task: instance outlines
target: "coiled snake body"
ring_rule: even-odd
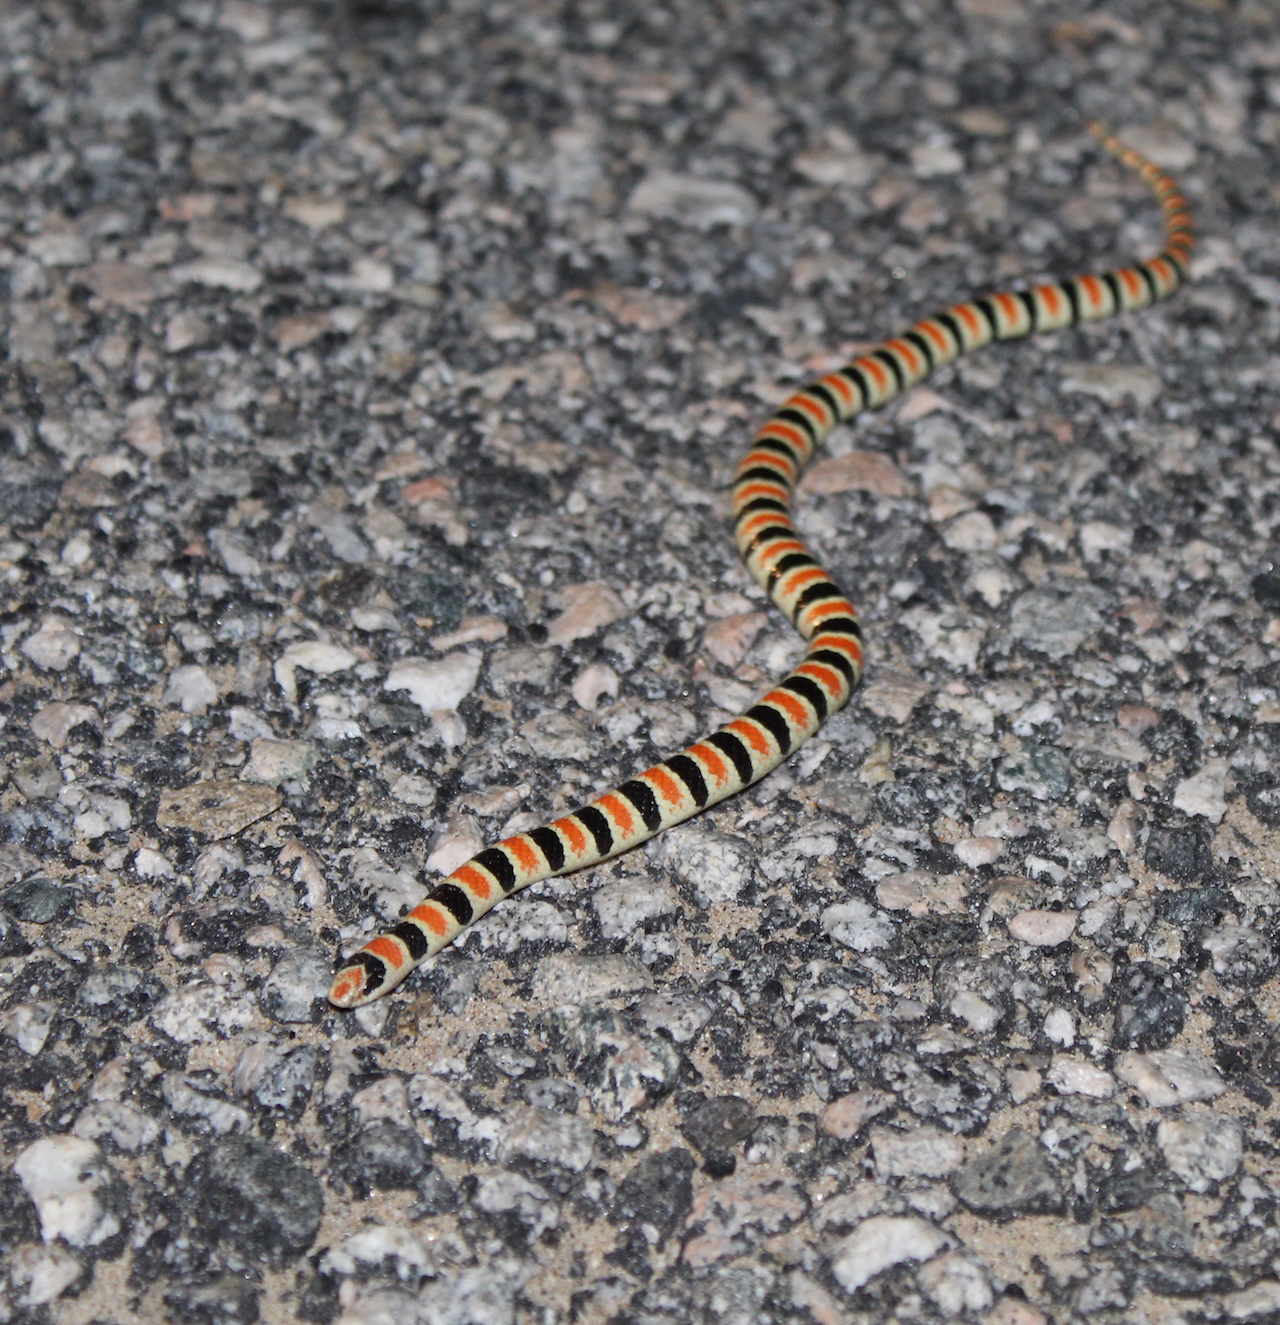
[[[923,321],[790,397],[760,431],[737,471],[733,492],[734,527],[738,548],[749,571],[808,642],[803,662],[741,716],[679,753],[550,824],[490,846],[454,871],[398,923],[353,954],[335,977],[328,999],[339,1008],[352,1008],[385,994],[499,901],[526,886],[609,858],[739,792],[772,770],[847,702],[863,676],[863,647],[855,609],[798,536],[789,511],[795,484],[817,447],[835,427],[864,410],[883,406],[941,366],[990,343],[1058,329],[1147,306],[1173,293],[1187,277],[1193,238],[1190,215],[1173,179],[1096,124],[1090,129],[1123,164],[1137,171],[1153,190],[1165,213],[1167,239],[1159,255],[1134,265],[962,303]]]

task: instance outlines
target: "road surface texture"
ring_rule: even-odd
[[[832,3],[492,0],[302,4],[45,0],[0,8],[0,687],[4,780],[0,810],[0,1321],[544,1325],[1261,1322],[1280,1320],[1280,565],[1280,355],[1280,11],[1266,3]],[[762,785],[622,859],[512,899],[387,1000],[344,1014],[323,1001],[333,964],[484,843],[564,812],[744,707],[797,657],[801,644],[739,567],[725,523],[727,479],[754,426],[798,383],[942,306],[998,287],[1110,265],[1158,244],[1160,209],[1082,130],[1097,116],[1182,179],[1203,234],[1191,287],[1152,311],[985,351],[836,438],[806,484],[801,527],[864,612],[871,666],[855,704]]]

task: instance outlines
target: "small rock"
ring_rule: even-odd
[[[571,691],[576,702],[587,712],[594,712],[600,699],[606,695],[615,699],[619,693],[620,679],[614,669],[606,664],[591,664],[580,672],[572,684]]]
[[[39,1214],[43,1239],[50,1244],[60,1237],[71,1247],[97,1247],[120,1232],[121,1224],[106,1198],[111,1174],[95,1142],[71,1135],[50,1135],[33,1142],[19,1153],[12,1167]]]
[[[1271,1316],[1280,1309],[1280,1281],[1263,1279],[1242,1290],[1224,1295],[1222,1299],[1223,1308],[1231,1319],[1245,1320],[1260,1316]]]
[[[691,996],[660,992],[648,995],[637,1004],[635,1011],[642,1025],[651,1032],[664,1031],[675,1044],[683,1045],[692,1042],[711,1018],[712,1010],[708,1004]]]
[[[632,993],[652,988],[653,980],[648,971],[632,959],[621,955],[587,956],[575,954],[557,954],[543,959],[539,964],[535,978],[535,996],[540,1002],[551,1005],[588,1005],[617,995]]]
[[[832,1273],[845,1292],[854,1293],[882,1272],[904,1262],[929,1260],[949,1245],[947,1235],[922,1219],[912,1216],[873,1216],[862,1223],[838,1245],[832,1260]]]
[[[1077,1094],[1099,1099],[1111,1098],[1116,1088],[1115,1080],[1109,1073],[1081,1058],[1063,1055],[1055,1055],[1047,1075],[1047,1083],[1055,1087],[1061,1095]]]
[[[0,1032],[13,1038],[24,1053],[34,1057],[42,1051],[50,1033],[54,1020],[59,1012],[58,1004],[43,999],[37,1002],[24,1002],[15,1004],[0,1015]]]
[[[306,1023],[318,1021],[322,1014],[325,996],[332,976],[331,962],[317,951],[303,948],[284,954],[275,964],[259,992],[258,1003],[263,1012],[274,1021],[285,1023]]]
[[[845,946],[859,952],[873,951],[889,947],[896,936],[896,928],[886,913],[879,911],[860,899],[835,904],[824,909],[821,918],[823,931]]]
[[[387,1190],[416,1187],[430,1168],[429,1152],[416,1131],[387,1119],[380,1119],[367,1126],[334,1155],[333,1166],[359,1195],[366,1195],[370,1189]]]
[[[661,1244],[682,1226],[692,1206],[692,1174],[696,1164],[692,1154],[683,1148],[676,1147],[644,1157],[620,1182],[609,1209],[608,1217],[612,1223],[637,1227],[646,1224],[654,1228]]]
[[[1067,941],[1074,932],[1079,913],[1071,910],[1058,911],[1028,910],[1011,917],[1008,923],[1008,929],[1011,936],[1022,942],[1039,947],[1052,947]]]
[[[945,141],[916,143],[911,149],[910,156],[912,172],[917,178],[924,179],[936,178],[941,176],[959,174],[965,169],[965,161],[961,153]]]
[[[687,886],[693,890],[695,901],[704,909],[726,902],[735,901],[754,878],[754,857],[750,846],[739,837],[719,832],[704,823],[695,823],[672,829],[660,837],[654,850],[658,861],[673,872]]]
[[[680,1131],[699,1152],[706,1156],[719,1151],[726,1151],[750,1136],[756,1125],[758,1117],[754,1106],[747,1100],[734,1096],[722,1096],[709,1099],[698,1105],[681,1120]]]
[[[46,753],[28,759],[15,761],[9,776],[14,784],[28,800],[50,799],[60,792],[63,785],[61,773],[56,763]],[[65,738],[78,722],[74,722],[64,730],[60,719],[58,726],[65,744]],[[33,721],[33,733],[42,739],[49,740],[49,736],[35,730],[35,724],[43,713],[43,708]],[[92,720],[81,717],[79,721]]]
[[[1116,983],[1115,1042],[1122,1047],[1147,1050],[1166,1047],[1184,1027],[1190,1002],[1169,971],[1155,963],[1132,963]]]
[[[837,147],[814,148],[798,153],[792,160],[791,165],[796,172],[813,183],[826,186],[861,189],[873,180],[882,162],[875,157],[859,151],[854,143]]]
[[[954,844],[953,851],[959,861],[968,868],[975,869],[985,865],[994,864],[1003,853],[1004,845],[1000,838],[989,836],[976,836],[963,839]]]
[[[212,1322],[216,1325],[249,1325],[259,1319],[259,1297],[262,1289],[239,1274],[224,1274],[210,1280],[177,1284],[164,1291],[164,1302],[170,1311],[169,1320]]]
[[[627,616],[629,611],[617,594],[608,585],[598,582],[588,582],[569,587],[560,594],[563,611],[548,626],[548,644],[562,646],[592,635],[602,628]]]
[[[177,668],[170,676],[163,697],[165,703],[179,705],[186,714],[199,715],[205,713],[210,706],[218,702],[220,695],[218,687],[205,667],[193,664]]]
[[[72,1127],[73,1135],[86,1140],[95,1141],[107,1135],[119,1149],[128,1153],[135,1153],[156,1141],[162,1132],[160,1124],[134,1105],[123,1101],[100,1101],[91,1104],[83,1110]]]
[[[887,876],[876,885],[876,899],[880,906],[889,911],[904,910],[915,916],[963,913],[965,909],[964,892],[958,879],[941,877],[924,870],[913,870]]]
[[[1210,838],[1206,830],[1198,828],[1165,828],[1153,827],[1149,835],[1145,855],[1146,866],[1178,882],[1188,883],[1197,881],[1212,870],[1213,862]]]
[[[1224,759],[1211,759],[1206,762],[1197,774],[1179,783],[1175,790],[1173,802],[1175,807],[1187,814],[1203,816],[1213,823],[1220,823],[1226,812],[1225,793],[1228,761]]]
[[[1076,1026],[1074,1017],[1066,1008],[1055,1007],[1046,1015],[1043,1025],[1043,1033],[1048,1040],[1069,1049],[1074,1043],[1076,1038]]]
[[[103,261],[84,269],[76,275],[94,294],[100,305],[115,305],[128,311],[144,312],[161,291],[162,278],[144,266],[125,262]]]
[[[43,706],[32,719],[30,724],[33,735],[59,750],[66,747],[72,731],[84,722],[101,726],[101,719],[97,711],[89,705],[56,701]],[[61,779],[58,775],[58,788],[54,788],[55,793],[61,785]]]
[[[751,645],[769,620],[765,613],[753,611],[735,614],[709,623],[703,632],[703,646],[710,655],[725,666],[736,667],[741,663]]]
[[[679,911],[679,898],[673,889],[663,881],[644,877],[639,877],[607,883],[592,895],[592,904],[600,923],[602,934],[608,938],[623,938],[643,930],[644,922]]]
[[[209,1043],[241,1032],[256,1020],[253,1002],[249,995],[201,981],[182,986],[168,994],[151,1012],[151,1021],[160,1031],[179,1044]]]
[[[331,675],[350,669],[357,661],[357,656],[345,647],[323,641],[300,641],[290,644],[274,665],[273,671],[278,684],[291,702],[297,702],[296,672],[300,669],[319,675]]]
[[[1035,1214],[1058,1213],[1063,1207],[1063,1198],[1056,1178],[1043,1149],[1035,1138],[1016,1126],[988,1151],[972,1159],[957,1173],[953,1183],[953,1190],[958,1199],[974,1211],[1002,1215],[1021,1213]]]
[[[1055,660],[1070,656],[1105,623],[1106,596],[1092,585],[1082,585],[1077,588],[1064,591],[1051,588],[1038,588],[1024,592],[1011,606],[1009,632],[1012,637]]]
[[[165,1074],[162,1085],[162,1095],[170,1110],[177,1115],[198,1120],[215,1135],[223,1135],[248,1132],[252,1124],[248,1111],[215,1095],[199,1089],[179,1072]]]
[[[557,1164],[575,1173],[585,1172],[594,1155],[595,1134],[589,1123],[575,1116],[543,1107],[528,1106],[517,1108],[508,1115],[503,1126],[501,1141],[503,1150],[509,1155],[518,1155],[541,1162]]]
[[[406,690],[415,704],[428,714],[456,710],[461,702],[475,688],[482,660],[481,655],[469,652],[455,652],[437,660],[405,658],[394,664],[383,686],[384,690]]]
[[[1156,399],[1163,387],[1161,379],[1155,371],[1140,365],[1090,362],[1073,362],[1063,365],[1062,389],[1092,396],[1111,406],[1119,406],[1127,395],[1140,407],[1146,407]]]
[[[81,1263],[60,1247],[42,1247],[26,1244],[14,1248],[9,1261],[9,1275],[14,1285],[26,1289],[19,1300],[23,1306],[37,1308],[55,1301],[85,1273]]]
[[[178,283],[192,283],[244,293],[252,293],[260,287],[264,278],[263,273],[246,262],[231,258],[219,258],[209,257],[178,265],[170,270],[171,278]]]
[[[875,1089],[864,1089],[841,1097],[827,1105],[820,1118],[820,1128],[826,1134],[842,1140],[851,1140],[870,1119],[886,1111],[893,1103],[893,1096]]]
[[[143,847],[135,853],[133,861],[134,870],[140,879],[170,879],[176,877],[176,872],[170,861],[161,853],[151,848]]]
[[[1132,704],[1122,706],[1117,710],[1116,717],[1117,724],[1137,738],[1160,723],[1160,714],[1155,710],[1145,705]]]
[[[475,818],[471,816],[463,815],[451,820],[444,831],[434,844],[425,862],[428,870],[433,870],[443,875],[449,874],[484,849],[485,839]]]
[[[319,1227],[324,1205],[322,1189],[316,1177],[297,1160],[262,1141],[247,1137],[228,1137],[196,1157],[188,1171],[184,1184],[194,1218],[209,1237],[223,1237],[256,1258],[264,1251],[297,1255],[308,1249]]]
[[[260,737],[252,741],[245,777],[249,780],[275,787],[288,780],[303,781],[314,768],[317,761],[316,747],[310,742],[298,740],[282,740]]]
[[[60,672],[65,670],[81,651],[81,641],[66,621],[59,617],[49,616],[43,618],[37,631],[25,639],[20,646],[20,651],[35,664],[43,669]]]
[[[0,894],[0,905],[23,923],[44,924],[67,917],[74,911],[80,895],[75,888],[58,884],[43,876],[38,876],[13,885]]]
[[[1243,1155],[1242,1129],[1238,1120],[1211,1111],[1190,1117],[1162,1119],[1158,1125],[1156,1139],[1168,1165],[1194,1192],[1205,1193],[1213,1183],[1224,1181],[1234,1175],[1241,1163]]]
[[[732,182],[660,170],[648,173],[632,193],[627,204],[629,212],[662,220],[671,220],[696,230],[710,230],[720,225],[741,226],[750,224],[757,215],[758,205],[750,193]]]
[[[917,1272],[917,1281],[924,1292],[947,1316],[957,1316],[963,1313],[985,1311],[994,1302],[994,1292],[987,1271],[967,1255],[955,1252],[932,1259]]]
[[[907,721],[916,707],[931,691],[931,686],[913,673],[899,669],[879,668],[874,671],[861,693],[861,703],[876,716],[890,718],[901,725]]]
[[[890,498],[911,496],[914,487],[890,457],[880,452],[855,450],[843,456],[826,458],[812,465],[801,480],[800,490],[811,493],[833,494],[851,491],[863,491]]]
[[[1277,957],[1270,940],[1258,930],[1238,925],[1223,925],[1205,934],[1201,945],[1211,956],[1215,973],[1228,985],[1239,987],[1255,986],[1264,983],[1277,969]]]
[[[955,1171],[964,1163],[965,1149],[963,1141],[952,1135],[927,1126],[921,1126],[906,1132],[880,1127],[871,1129],[870,1142],[879,1178],[923,1176],[942,1177]]]
[[[1226,1087],[1214,1066],[1194,1051],[1179,1049],[1161,1049],[1149,1053],[1127,1052],[1117,1060],[1115,1071],[1120,1080],[1139,1089],[1150,1107],[1165,1108],[1184,1103],[1213,1098],[1223,1093]]]
[[[582,762],[590,758],[595,741],[592,735],[582,721],[568,713],[552,712],[533,719],[519,726],[519,734],[528,744],[533,753],[541,758]]]
[[[1025,790],[1038,800],[1056,802],[1065,798],[1070,786],[1070,766],[1067,757],[1062,751],[1050,746],[1025,746],[1020,753],[1003,757],[997,770],[996,781],[1001,790],[1012,792]]]
[[[162,791],[156,821],[158,827],[165,830],[181,829],[197,833],[215,840],[231,837],[279,808],[284,798],[277,789],[236,781],[209,781],[197,783],[182,789]]]
[[[972,552],[989,551],[998,546],[1000,538],[993,521],[984,511],[972,511],[955,518],[943,531],[943,541],[947,546],[956,550]]]
[[[1079,526],[1079,540],[1083,558],[1087,563],[1099,560],[1102,553],[1110,551],[1124,553],[1131,547],[1133,539],[1133,529],[1118,526],[1104,521],[1088,521]]]

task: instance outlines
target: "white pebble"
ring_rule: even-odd
[[[1078,914],[1075,910],[1058,911],[1036,910],[1027,910],[1012,917],[1007,924],[1011,936],[1030,945],[1051,947],[1067,941],[1075,930]]]
[[[620,679],[613,668],[606,664],[591,664],[582,670],[573,682],[571,691],[576,702],[586,711],[593,712],[602,696],[606,695],[615,699],[619,691]]]
[[[560,594],[563,610],[548,626],[548,643],[561,646],[592,635],[598,630],[626,616],[629,612],[621,599],[608,585],[597,582],[589,582],[568,587]]]
[[[23,1051],[33,1057],[41,1052],[47,1040],[54,1020],[59,1010],[55,1003],[47,1001],[18,1003],[0,1015],[0,1032],[12,1037]]]
[[[942,537],[947,546],[959,551],[990,551],[999,544],[999,536],[991,518],[982,511],[971,511],[958,517],[944,529]]]
[[[877,910],[860,898],[827,907],[822,914],[821,920],[823,931],[845,946],[859,952],[866,952],[889,947],[895,933],[895,926],[886,913]]]
[[[627,206],[628,211],[660,219],[668,219],[698,230],[708,230],[720,225],[740,226],[750,224],[757,214],[758,206],[751,194],[733,182],[658,170],[647,174],[630,196]]]
[[[964,910],[964,896],[959,881],[953,878],[941,877],[924,870],[912,870],[887,876],[877,884],[876,899],[880,906],[890,911],[905,910],[915,917],[931,914],[955,914]]]
[[[729,616],[710,622],[703,632],[703,646],[712,657],[727,667],[735,667],[741,663],[751,645],[769,620],[763,612],[750,611]]]
[[[72,1247],[96,1246],[115,1235],[120,1227],[117,1217],[103,1208],[96,1194],[109,1180],[110,1172],[95,1142],[68,1135],[50,1135],[33,1142],[18,1155],[13,1168],[38,1212],[43,1240],[51,1242],[60,1237]]]
[[[1127,1052],[1116,1063],[1116,1075],[1122,1081],[1137,1088],[1145,1096],[1149,1106],[1160,1108],[1171,1107],[1183,1103],[1213,1098],[1223,1093],[1226,1087],[1216,1069],[1202,1056],[1190,1050],[1178,1049],[1164,1049],[1147,1053]]]
[[[1110,1098],[1115,1092],[1116,1082],[1108,1072],[1079,1057],[1064,1055],[1055,1055],[1047,1075],[1047,1081],[1062,1094],[1077,1094],[1100,1099]]]
[[[839,1244],[832,1263],[832,1273],[846,1292],[854,1293],[883,1271],[906,1261],[929,1260],[949,1243],[946,1235],[922,1219],[908,1216],[875,1216],[866,1220]]]
[[[968,868],[972,869],[995,863],[1003,853],[1003,843],[1000,838],[992,836],[975,836],[963,839],[952,846],[954,853],[959,861]]]
[[[1213,1183],[1229,1179],[1239,1168],[1243,1154],[1241,1126],[1236,1119],[1210,1111],[1193,1117],[1162,1119],[1157,1129],[1157,1142],[1169,1166],[1194,1192],[1205,1193]]]
[[[322,641],[300,641],[289,645],[273,667],[276,680],[291,702],[297,699],[296,672],[299,668],[320,675],[331,675],[348,669],[356,663],[357,656],[345,647]]]
[[[994,1302],[994,1293],[987,1273],[984,1268],[969,1257],[959,1252],[952,1252],[929,1261],[917,1272],[917,1281],[922,1289],[946,1315],[955,1316],[967,1312],[983,1312]]]
[[[1130,548],[1133,540],[1133,532],[1131,528],[1125,528],[1102,521],[1089,521],[1082,524],[1079,531],[1079,539],[1083,557],[1086,562],[1097,560],[1102,553],[1107,551],[1124,552]]]
[[[56,749],[65,749],[71,731],[83,722],[100,723],[101,719],[96,710],[87,705],[55,701],[43,706],[33,717],[30,724],[32,732],[37,738],[45,741]]]
[[[250,780],[277,787],[286,780],[301,780],[315,767],[317,756],[315,746],[309,742],[298,740],[280,740],[259,737],[252,742],[245,776]]]
[[[1280,1309],[1280,1280],[1262,1279],[1242,1290],[1225,1295],[1222,1299],[1223,1308],[1231,1319],[1243,1320],[1258,1316],[1267,1316]]]
[[[974,1032],[984,1034],[993,1029],[1000,1019],[1000,1010],[972,991],[960,991],[951,1001],[947,1008],[949,1012],[965,1021]]]
[[[592,905],[599,919],[602,933],[606,938],[624,938],[639,931],[645,921],[676,912],[679,908],[679,901],[674,889],[664,882],[646,877],[619,880],[608,883],[596,890],[592,897]]]
[[[881,1178],[918,1176],[941,1177],[953,1172],[964,1163],[965,1147],[961,1138],[928,1126],[918,1126],[906,1132],[880,1127],[871,1129],[870,1138],[877,1174]]]
[[[1045,1036],[1052,1042],[1069,1049],[1074,1044],[1076,1036],[1075,1020],[1067,1009],[1060,1007],[1054,1007],[1045,1018],[1043,1027]]]
[[[1228,765],[1226,759],[1211,759],[1206,761],[1198,773],[1179,783],[1175,790],[1174,806],[1188,814],[1206,817],[1213,823],[1219,823],[1226,812],[1225,790]]]
[[[179,705],[185,714],[200,715],[219,700],[219,688],[205,667],[194,664],[179,667],[171,674],[163,697],[165,703]]]
[[[80,652],[82,644],[67,622],[57,617],[46,617],[42,621],[38,630],[24,641],[20,647],[22,653],[38,666],[45,669],[60,672],[66,669]]]
[[[481,664],[481,655],[469,652],[455,652],[437,660],[406,658],[394,664],[383,686],[384,690],[407,690],[412,701],[429,715],[439,711],[453,711],[475,687]]]
[[[446,876],[484,849],[485,842],[476,820],[469,816],[461,816],[451,822],[437,841],[426,861],[426,867]]]
[[[23,1306],[36,1307],[55,1301],[81,1276],[82,1268],[79,1262],[60,1247],[42,1247],[26,1244],[15,1248],[9,1262],[9,1275],[16,1287],[25,1285],[26,1291],[19,1300]]]
[[[263,280],[262,273],[247,263],[236,259],[209,257],[172,267],[170,274],[177,284],[192,283],[244,293],[251,293],[259,288]]]

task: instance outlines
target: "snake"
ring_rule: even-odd
[[[1188,207],[1173,177],[1096,122],[1088,128],[1108,151],[1147,182],[1163,210],[1166,232],[1162,251],[1133,265],[976,298],[929,317],[792,394],[760,429],[736,470],[732,491],[732,521],[737,547],[748,571],[807,643],[802,662],[742,714],[681,752],[652,766],[563,817],[485,848],[442,880],[398,922],[351,954],[336,973],[328,998],[339,1009],[352,1009],[384,995],[502,900],[534,883],[603,862],[741,792],[773,770],[847,704],[864,675],[863,637],[854,606],[799,536],[792,515],[792,496],[806,464],[832,430],[864,411],[881,408],[941,367],[989,344],[1067,328],[1146,307],[1173,294],[1189,276],[1195,234]]]

